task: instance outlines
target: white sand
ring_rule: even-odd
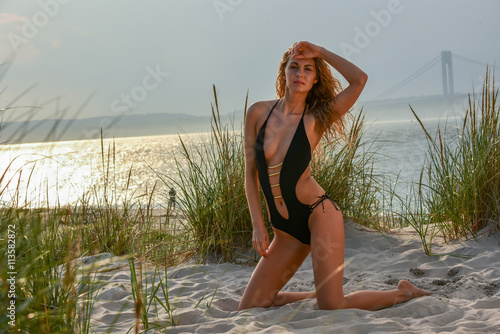
[[[451,245],[433,245],[434,254],[455,254],[440,256],[425,256],[415,234],[408,229],[384,236],[351,223],[346,223],[346,261],[344,292],[368,289],[383,290],[395,288],[399,279],[407,279],[418,286],[432,292],[433,296],[423,297],[379,311],[373,312],[354,309],[331,311],[319,311],[315,299],[302,301],[276,308],[236,311],[237,305],[254,267],[226,264],[196,265],[193,261],[167,270],[169,304],[172,309],[172,319],[165,309],[156,300],[157,312],[152,304],[149,312],[152,331],[147,332],[188,333],[384,333],[392,332],[423,333],[500,333],[500,245],[498,236],[483,237]],[[135,323],[134,305],[128,265],[114,270],[123,263],[112,258],[112,263],[107,265],[111,270],[99,273],[98,277],[103,283],[101,289],[95,292],[96,300],[92,314],[93,329],[98,333],[110,330],[114,333],[126,333]],[[311,259],[307,258],[303,265],[284,289],[291,291],[308,291],[314,288]],[[151,281],[156,284],[165,279],[165,272],[155,277],[150,269],[144,274],[149,278],[148,295],[151,295]],[[174,319],[176,326],[160,330],[155,328],[154,322],[166,326]],[[159,290],[155,295],[166,305],[166,297]],[[88,257],[85,262],[96,260]]]

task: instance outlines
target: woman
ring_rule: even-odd
[[[309,163],[313,152],[323,136],[331,136],[343,129],[343,116],[353,105],[362,91],[368,76],[355,65],[322,47],[304,41],[294,44],[284,55],[280,65],[276,84],[278,100],[255,102],[248,109],[245,124],[245,155],[246,165],[245,186],[253,227],[253,248],[262,256],[248,284],[239,305],[239,309],[258,307],[279,306],[299,300],[316,297],[320,309],[357,308],[371,310],[376,310],[412,299],[429,293],[414,286],[408,281],[399,282],[397,289],[389,291],[360,291],[343,296],[344,239],[343,216],[338,207],[310,175]],[[316,292],[280,292],[282,288],[295,273],[309,253],[311,252]],[[270,219],[274,232],[274,239],[269,246],[269,236],[263,220],[259,197],[259,182],[265,195]],[[341,91],[339,81],[333,78],[328,64],[335,68],[350,84]]]

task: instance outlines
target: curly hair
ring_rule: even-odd
[[[321,58],[313,58],[316,70],[318,82],[313,85],[306,98],[306,103],[310,108],[310,112],[316,120],[316,129],[320,134],[324,134],[326,139],[330,139],[338,135],[343,136],[345,133],[345,123],[344,118],[335,108],[335,98],[341,92],[342,88],[340,81],[333,76],[329,64]],[[283,58],[280,64],[276,82],[276,94],[277,98],[282,98],[285,94],[286,85],[285,78],[285,69],[288,63],[292,48],[298,43],[294,43],[283,55]]]

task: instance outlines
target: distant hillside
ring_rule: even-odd
[[[8,122],[0,124],[0,144],[6,144],[36,142],[95,139],[100,138],[101,127],[105,138],[116,137],[126,137],[186,133],[210,131],[210,117],[205,117],[181,114],[159,113],[152,114],[132,115],[122,115],[71,120],[61,119],[51,119],[21,122]],[[234,113],[221,116],[221,121],[225,123],[231,119],[235,120],[235,127],[239,127],[243,117],[243,111],[238,111]]]

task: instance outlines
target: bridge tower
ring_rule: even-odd
[[[453,72],[452,59],[452,55],[451,51],[441,51],[442,74],[443,96],[447,98],[448,97],[454,97]]]

